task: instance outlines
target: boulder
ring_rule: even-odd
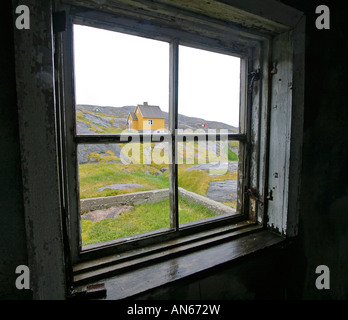
[[[223,181],[214,181],[210,182],[209,187],[206,193],[207,197],[213,200],[220,202],[231,202],[236,200],[237,199],[237,195],[238,181],[236,180],[227,180]]]
[[[111,219],[116,218],[122,214],[123,213],[131,210],[135,207],[131,206],[123,205],[124,206],[113,207],[107,208],[109,209],[99,210],[95,210],[81,215],[81,220],[88,220],[93,222],[97,222],[102,220],[105,219]]]
[[[99,188],[98,187],[98,191],[102,191],[106,189],[111,189],[116,190],[127,189],[142,188],[146,188],[143,185],[131,183],[127,183],[125,184],[114,184],[106,186]]]

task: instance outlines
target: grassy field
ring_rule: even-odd
[[[143,165],[126,165],[119,163],[87,163],[79,166],[80,195],[80,199],[98,197],[111,196],[119,194],[158,189],[168,188],[169,186],[168,176],[164,175],[153,175],[159,171],[156,167]],[[102,191],[98,191],[98,188],[113,184],[121,184],[124,183],[134,183],[143,185],[145,188],[118,190],[107,189]]]
[[[88,198],[110,196],[132,192],[169,188],[169,174],[168,170],[162,174],[158,166],[146,165],[136,165],[134,164],[128,165],[117,163],[87,163],[79,166],[80,196],[81,199]],[[205,196],[208,188],[211,181],[233,180],[237,179],[237,172],[230,172],[217,176],[210,176],[206,171],[200,170],[185,170],[193,165],[178,165],[178,185],[185,189],[199,194]],[[143,185],[145,188],[118,190],[106,189],[98,192],[98,188],[113,184],[119,184],[121,183],[134,183]]]
[[[168,165],[152,163],[148,165],[144,164],[126,164],[111,162],[106,162],[105,159],[118,160],[111,152],[103,157],[97,154],[90,155],[97,161],[92,163],[87,163],[79,165],[79,179],[80,199],[111,196],[128,193],[143,191],[169,188],[169,170],[163,171],[164,168],[168,169]],[[97,222],[93,222],[86,220],[81,220],[81,229],[83,245],[102,242],[114,239],[151,231],[163,228],[169,227],[169,200],[164,201],[152,204],[143,204],[135,206],[133,210],[129,211],[114,219],[107,219]],[[205,197],[211,181],[233,180],[237,179],[237,171],[233,172],[229,172],[215,176],[210,176],[206,170],[187,170],[193,164],[180,164],[178,167],[178,186]],[[187,202],[186,200],[179,198],[179,222],[183,223],[200,220],[214,216],[215,215],[203,206]],[[144,188],[137,188],[121,190],[106,189],[98,192],[98,188],[114,184],[129,183],[140,184]],[[229,150],[229,160],[233,160],[238,159],[237,155]],[[235,203],[224,203],[235,208]]]
[[[94,152],[89,153],[88,158],[89,163],[79,164],[79,183],[80,199],[113,196],[128,193],[143,191],[169,188],[169,174],[168,165],[159,163],[168,163],[168,154],[160,144],[146,142],[141,144],[135,142],[130,144],[119,144],[122,150],[122,155],[116,155],[111,151],[101,154]],[[169,199],[157,203],[136,205],[133,210],[124,213],[117,218],[107,219],[96,222],[81,219],[81,231],[83,245],[97,243],[169,227]],[[205,145],[194,141],[189,142],[185,140],[178,145],[178,155],[179,163],[185,163],[178,165],[178,186],[206,197],[210,182],[233,179],[237,179],[237,172],[229,172],[214,176],[210,176],[206,170],[186,170],[194,164],[187,164],[189,158],[196,165],[200,161],[212,162],[216,161],[238,161],[238,155],[231,150],[238,147],[238,141],[233,141],[223,145],[219,145],[220,150],[227,160],[217,156],[210,146],[205,149]],[[112,126],[119,116],[85,110],[76,112],[76,122],[84,123],[96,133],[113,134],[123,132],[125,126],[121,124],[117,127]],[[179,222],[184,223],[201,220],[215,215],[203,206],[191,203],[179,197]],[[114,184],[126,184],[138,184],[144,187],[120,190],[106,189],[98,192],[99,188]],[[131,164],[115,163],[120,160],[121,156],[129,159],[131,163],[141,163],[144,155],[151,154],[151,164]],[[102,119],[103,126],[92,121],[96,116]],[[235,208],[235,202],[224,203]]]
[[[106,241],[120,238],[165,228],[170,226],[169,205],[169,200],[165,200],[160,202],[149,204],[143,204],[135,206],[133,210],[124,213],[117,218],[111,219],[105,219],[98,222],[93,222],[85,220],[81,220],[82,240],[82,245],[104,242]],[[212,217],[216,215],[201,205],[195,204],[188,202],[184,199],[179,199],[179,207],[180,213],[179,222],[180,224]]]

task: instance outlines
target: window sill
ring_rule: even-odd
[[[190,276],[197,275],[210,269],[234,261],[270,247],[283,243],[285,238],[254,224],[244,222],[239,224],[239,228],[231,230],[222,230],[211,237],[184,241],[180,238],[179,243],[170,242],[166,250],[154,251],[135,250],[122,256],[116,255],[79,264],[74,269],[74,289],[70,298],[94,298],[98,296],[88,295],[87,286],[103,283],[107,293],[103,298],[110,300],[115,300],[131,298],[137,295],[165,285],[172,284],[177,281]]]

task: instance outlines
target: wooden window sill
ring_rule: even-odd
[[[257,225],[245,225],[237,230],[226,231],[206,239],[185,242],[181,240],[179,245],[146,254],[133,251],[128,257],[118,255],[79,264],[74,269],[74,289],[71,297],[76,299],[83,298],[95,298],[86,294],[88,286],[104,283],[106,294],[103,298],[109,300],[129,299],[137,295],[165,285],[172,284],[177,281],[190,276],[197,275],[208,270],[253,254],[263,249],[278,245],[285,241],[285,238],[270,231],[264,229]]]

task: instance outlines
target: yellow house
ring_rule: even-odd
[[[163,114],[159,106],[154,106],[150,105],[146,102],[142,105],[137,105],[137,106],[134,112],[130,112],[127,118],[127,122],[126,127],[127,129],[142,130],[161,130],[165,129],[165,119]]]

